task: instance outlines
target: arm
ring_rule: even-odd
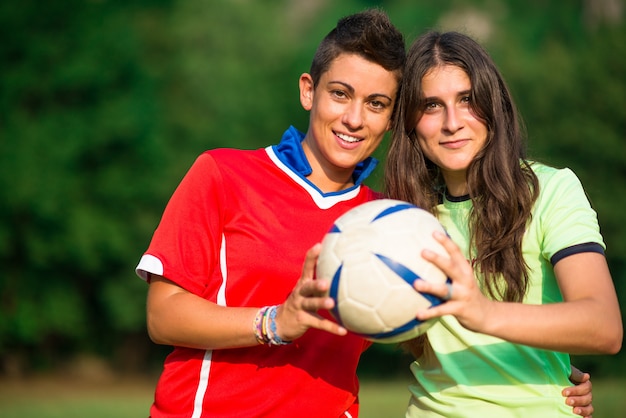
[[[417,314],[418,319],[424,320],[445,315],[454,315],[463,326],[471,330],[501,338],[514,343],[523,344],[543,349],[578,354],[614,354],[620,350],[623,334],[620,311],[611,277],[604,256],[596,253],[581,253],[564,258],[555,265],[555,273],[564,299],[563,303],[539,305],[492,301],[482,294],[474,277],[472,268],[452,240],[443,234],[435,233],[435,237],[446,249],[450,257],[440,256],[430,251],[423,251],[423,257],[443,270],[452,280],[453,297],[448,302]],[[449,291],[445,285],[416,281],[415,288],[419,291],[430,293],[443,297]]]
[[[254,346],[260,344],[256,341],[253,324],[258,308],[220,306],[189,292],[162,276],[152,275],[147,300],[147,326],[150,337],[155,343],[205,349],[217,349]],[[339,335],[345,335],[347,331],[333,322],[319,317],[315,312],[320,309],[329,309],[333,307],[333,299],[323,296],[329,284],[323,280],[313,280],[315,264],[320,248],[319,244],[307,252],[301,277],[287,299],[278,309],[276,320],[277,332],[283,340],[295,340],[312,327]]]

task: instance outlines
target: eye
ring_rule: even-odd
[[[384,110],[387,108],[387,104],[379,100],[373,100],[369,102],[371,107],[375,110],[380,111]]]
[[[346,92],[342,90],[331,90],[330,93],[333,97],[340,99],[346,98],[347,96]]]
[[[423,103],[422,107],[422,111],[425,113],[431,113],[437,110],[440,106],[441,105],[437,102],[433,101],[427,101]]]

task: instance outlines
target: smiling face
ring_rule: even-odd
[[[421,115],[415,128],[418,140],[426,157],[440,168],[450,194],[460,196],[468,193],[466,178],[467,169],[479,151],[484,147],[487,137],[487,127],[483,121],[475,116],[470,107],[470,99],[471,83],[469,77],[461,68],[450,65],[445,65],[432,68],[422,79],[422,91],[424,98],[424,105],[420,110]]]
[[[303,74],[300,78],[300,100],[303,107],[310,112],[310,121],[309,128],[303,143],[303,148],[313,170],[309,179],[323,191],[327,192],[341,190],[352,185],[352,174],[356,165],[371,155],[381,142],[385,134],[390,129],[390,120],[395,102],[399,82],[397,74],[354,54],[341,54],[332,63],[327,72],[323,73],[317,85],[314,86],[310,74]]]

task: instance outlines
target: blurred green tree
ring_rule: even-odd
[[[107,3],[66,2],[62,4],[27,1],[17,6],[5,2],[0,6],[2,85],[0,97],[1,131],[0,151],[1,213],[0,244],[2,302],[0,328],[0,353],[15,351],[44,353],[33,357],[45,362],[45,353],[55,356],[73,346],[80,350],[105,347],[116,332],[138,330],[143,324],[143,305],[137,302],[143,290],[141,285],[128,280],[128,267],[139,241],[153,228],[158,217],[151,208],[164,197],[157,179],[164,150],[157,146],[160,123],[156,79],[141,60],[141,35],[132,23],[141,9],[141,2],[129,2],[123,9]]]
[[[63,3],[26,1],[0,3],[0,239],[0,359],[22,358],[32,367],[43,367],[82,351],[91,351],[113,359],[126,368],[146,359],[153,348],[145,335],[144,314],[146,285],[133,275],[133,268],[146,246],[172,191],[197,155],[206,149],[220,147],[257,148],[276,142],[289,123],[304,131],[308,117],[299,105],[297,79],[308,68],[316,45],[340,16],[371,6],[382,6],[405,34],[408,42],[427,28],[457,29],[475,35],[492,53],[511,86],[528,127],[531,155],[555,165],[569,165],[579,174],[598,212],[608,247],[607,253],[620,296],[626,298],[626,249],[623,207],[626,151],[622,141],[626,120],[626,32],[621,11],[606,14],[606,7],[623,1],[547,1],[447,0],[439,2],[398,0],[377,1],[309,2],[293,0],[252,1],[134,0],[119,2],[67,0]],[[608,374],[626,372],[626,359],[620,354],[618,368],[614,357],[581,358],[584,368]],[[370,357],[405,364],[391,346],[374,346]],[[384,159],[384,148],[376,155]]]

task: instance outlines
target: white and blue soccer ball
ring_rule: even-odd
[[[359,205],[338,218],[329,232],[324,237],[316,269],[316,278],[331,280],[329,295],[335,300],[335,308],[331,311],[337,322],[352,332],[372,341],[390,343],[405,341],[424,333],[437,320],[420,321],[415,318],[416,312],[444,302],[433,295],[419,293],[412,287],[415,280],[445,283],[448,278],[441,270],[421,257],[422,250],[426,248],[446,256],[448,252],[432,237],[433,231],[446,231],[432,214],[410,203],[389,199],[381,199]]]

